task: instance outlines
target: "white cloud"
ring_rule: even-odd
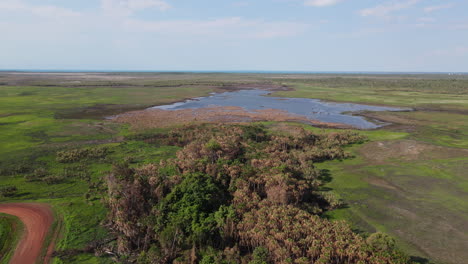
[[[73,17],[77,17],[81,16],[81,13],[71,10],[59,7],[53,6],[38,6],[40,7],[35,7],[31,9],[31,12],[39,16],[48,17]]]
[[[245,19],[238,17],[225,18],[209,20],[184,20],[162,21],[145,21],[133,19],[127,19],[124,23],[125,28],[129,31],[136,32],[140,31],[147,32],[186,36],[190,35],[195,36],[228,37],[237,38],[237,37],[256,38],[261,39],[294,36],[303,33],[311,26],[307,24],[294,22],[285,22],[277,21],[273,22],[258,20]]]
[[[48,5],[30,5],[24,0],[0,0],[0,18],[3,14],[20,13],[25,16],[12,16],[11,21],[0,21],[2,33],[8,32],[11,39],[18,39],[22,36],[30,36],[34,35],[37,42],[55,40],[57,36],[57,32],[69,34],[80,34],[84,37],[94,34],[99,36],[106,35],[117,38],[126,34],[149,36],[156,34],[160,34],[175,38],[202,37],[206,39],[266,39],[296,36],[306,32],[311,26],[310,24],[291,21],[282,21],[235,17],[222,17],[217,19],[157,20],[146,20],[138,19],[135,13],[146,8],[156,8],[162,10],[169,8],[164,2],[157,0],[100,0],[101,6],[100,12],[86,12],[80,13],[70,9]],[[56,18],[60,19],[60,23],[57,23]]]
[[[387,29],[381,28],[363,28],[356,31],[353,31],[342,33],[332,35],[334,38],[345,39],[361,38],[369,36],[378,34],[385,33]]]
[[[18,0],[2,0],[4,1],[0,2],[0,10],[17,10],[25,8],[26,6],[24,3]]]
[[[382,4],[374,7],[363,9],[359,12],[363,16],[368,16],[387,17],[393,12],[409,8],[415,5],[421,1],[422,0],[407,0],[405,1],[392,1],[386,4]]]
[[[415,27],[422,28],[433,26],[436,19],[432,17],[420,17],[419,19],[418,17],[416,24],[414,24]]]
[[[230,27],[242,24],[241,19],[237,17],[228,18],[218,19],[207,21],[182,20],[162,21],[145,21],[134,19],[130,19],[126,20],[124,24],[126,29],[132,31],[142,31],[164,33],[187,33],[196,35],[207,34]]]
[[[0,11],[15,12],[19,12],[49,18],[77,17],[81,16],[81,13],[68,9],[60,7],[49,5],[37,6],[28,4],[20,0],[1,0],[4,1],[0,3]]]
[[[425,11],[423,12],[429,13],[440,10],[444,9],[448,9],[453,7],[454,6],[451,2],[450,4],[438,5],[432,6],[428,6],[423,9]]]
[[[454,54],[456,55],[465,56],[463,55],[468,55],[468,47],[463,47],[459,46],[461,47],[456,47],[454,50]]]
[[[450,48],[442,50],[436,50],[433,52],[432,53],[433,55],[442,56],[451,56],[456,57],[467,56],[468,54],[468,46],[457,46],[459,47]]]
[[[245,7],[250,5],[250,3],[246,1],[237,1],[233,3],[232,6],[237,7]]]
[[[435,22],[435,19],[431,17],[420,17],[418,20],[418,21],[427,23],[430,22]]]
[[[452,26],[451,30],[452,29],[457,30],[468,30],[468,24],[459,24]]]
[[[155,8],[162,11],[167,10],[171,8],[170,4],[163,0],[101,0],[101,7],[106,15],[115,16],[129,16],[140,10],[151,8]]]
[[[308,0],[303,3],[307,6],[309,6],[322,7],[334,5],[342,1],[340,0]]]

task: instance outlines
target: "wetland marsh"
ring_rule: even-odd
[[[133,119],[135,123],[145,124],[137,131],[123,122],[104,119],[111,114],[124,115],[130,111],[152,112],[144,109],[154,106],[171,105],[189,98],[207,98],[203,105],[210,106],[215,99],[226,102],[210,93],[220,95],[250,88],[280,87],[267,96],[257,95],[238,100],[264,99],[273,105],[285,104],[287,98],[305,98],[290,100],[301,102],[319,102],[312,98],[355,104],[386,105],[390,108],[411,108],[417,111],[369,111],[362,115],[391,125],[369,130],[351,130],[368,139],[363,143],[341,146],[347,154],[338,159],[315,163],[325,184],[321,190],[330,193],[346,206],[325,212],[321,217],[334,221],[345,220],[364,238],[377,231],[386,233],[396,239],[397,245],[417,263],[462,263],[468,256],[465,249],[468,236],[467,172],[468,122],[468,76],[416,75],[384,75],[217,74],[106,73],[80,74],[0,73],[0,185],[3,195],[0,199],[2,203],[21,202],[41,202],[50,204],[58,217],[55,225],[61,234],[56,242],[54,263],[112,263],[114,259],[100,251],[112,237],[103,222],[109,210],[101,201],[105,195],[104,179],[115,164],[127,163],[132,169],[176,157],[181,147],[160,143],[172,130],[182,125],[169,122],[181,111],[192,112],[210,108],[191,109],[190,105],[197,107],[200,101],[187,101],[186,109],[154,110],[174,113],[169,118],[157,121],[168,123],[169,127],[159,127],[145,119]],[[288,135],[297,136],[295,131],[300,128],[318,135],[323,139],[328,135],[344,133],[343,129],[316,127],[304,123],[302,118],[295,120],[281,112],[276,112],[273,120],[269,122],[272,112],[265,112],[267,105],[258,100],[251,101],[259,109],[225,106],[214,107],[227,109],[226,115],[237,114],[256,125],[262,125],[269,135]],[[209,142],[207,146],[216,150],[219,145]],[[306,107],[304,114],[319,111]],[[194,120],[187,118],[186,123],[191,124]]]
[[[254,89],[250,90],[243,90],[231,92],[215,93],[206,97],[200,97],[172,104],[152,107],[151,109],[172,110],[193,109],[223,107],[239,107],[250,112],[258,110],[271,109],[283,111],[292,115],[301,116],[311,120],[318,121],[322,123],[343,124],[347,126],[362,129],[372,129],[382,127],[383,123],[378,124],[377,121],[372,122],[359,115],[358,117],[359,112],[368,111],[408,111],[412,109],[404,108],[388,107],[349,103],[335,103],[323,101],[317,99],[299,98],[291,98],[268,96],[272,92],[265,90]]]

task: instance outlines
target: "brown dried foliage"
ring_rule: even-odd
[[[282,110],[272,109],[265,109],[252,111],[248,111],[240,107],[228,107],[218,107],[194,109],[171,110],[151,109],[140,111],[135,111],[120,115],[113,119],[116,122],[130,124],[133,129],[140,130],[151,128],[157,128],[172,127],[177,125],[190,124],[213,123],[242,123],[256,121],[276,121],[280,122],[287,121],[293,121],[311,124],[319,126],[330,127],[349,128],[349,126],[336,123],[327,123],[316,120],[309,119],[305,116],[295,115]]]
[[[322,212],[335,207],[337,202],[319,191],[322,184],[320,172],[315,169],[313,162],[347,157],[341,146],[364,141],[360,135],[348,132],[317,135],[303,130],[293,136],[279,135],[269,135],[265,129],[260,127],[229,125],[181,127],[165,135],[143,138],[149,142],[184,146],[177,154],[177,158],[137,169],[117,166],[108,177],[109,193],[107,203],[110,209],[109,218],[110,225],[119,235],[119,254],[131,255],[141,251],[150,253],[143,259],[150,263],[195,263],[206,256],[208,247],[219,253],[209,257],[218,262],[229,263],[246,263],[251,259],[253,250],[258,247],[266,248],[269,253],[267,262],[275,263],[407,263],[407,258],[393,249],[381,250],[367,244],[363,238],[355,233],[344,222],[334,222],[318,217]],[[208,176],[213,188],[228,194],[227,198],[213,197],[206,201],[215,203],[202,205],[210,210],[200,216],[207,219],[197,219],[203,223],[217,223],[215,228],[199,232],[196,240],[191,240],[191,235],[183,232],[189,227],[165,228],[173,224],[157,219],[169,219],[167,214],[179,214],[177,219],[192,219],[190,215],[179,215],[189,211],[191,207],[173,212],[175,206],[182,206],[175,197],[184,197],[184,193],[173,194],[185,181],[197,173]],[[204,186],[189,186],[190,190],[204,190]],[[191,206],[189,200],[182,203]],[[195,223],[196,231],[201,227]]]

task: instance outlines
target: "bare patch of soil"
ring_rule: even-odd
[[[411,211],[395,205],[390,205],[389,208],[393,210],[396,215],[397,216],[408,219],[414,221],[419,219],[417,218],[419,218],[417,214]]]
[[[303,128],[299,125],[295,123],[283,123],[279,122],[281,123],[275,123],[269,128],[273,131],[285,134],[294,136],[298,136],[303,132]]]
[[[397,191],[400,188],[398,188],[389,182],[381,178],[371,176],[365,179],[368,183],[378,187],[382,187],[383,188]]]
[[[375,120],[389,124],[381,128],[382,129],[398,131],[404,132],[411,133],[416,131],[418,126],[424,125],[422,122],[404,117],[396,115],[391,112],[363,112],[358,115],[368,118],[368,119]]]
[[[368,143],[359,149],[360,154],[364,156],[366,159],[376,163],[382,163],[394,159],[407,161],[416,160],[425,160],[449,158],[453,158],[468,155],[468,150],[464,149],[459,149],[437,146],[413,140],[397,140],[395,141],[381,141]]]
[[[22,221],[25,227],[25,231],[9,263],[33,264],[37,262],[43,262],[40,259],[42,250],[46,237],[49,232],[54,220],[53,214],[51,209],[48,205],[31,203],[13,203],[9,204],[0,204],[0,212],[16,216]],[[45,261],[50,260],[50,255],[53,250],[48,247]]]
[[[387,112],[367,112],[365,113],[361,113],[360,115],[370,118],[374,119],[388,123],[394,124],[405,125],[409,125],[413,126],[418,125],[424,125],[424,123],[414,119],[410,119],[400,116],[393,114],[395,113]]]
[[[285,111],[270,109],[265,109],[253,111],[247,111],[240,107],[214,107],[212,108],[188,109],[170,111],[158,109],[150,109],[142,111],[137,111],[131,112],[117,116],[113,121],[120,123],[126,123],[131,125],[133,129],[139,130],[151,128],[168,127],[182,124],[193,123],[233,123],[259,121],[276,121],[280,122],[288,121],[303,122],[318,126],[322,126],[338,128],[350,128],[342,124],[332,123],[326,123],[309,119],[305,117],[291,114]]]

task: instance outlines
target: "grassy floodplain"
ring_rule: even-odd
[[[336,219],[346,219],[355,223],[356,227],[366,231],[379,230],[388,232],[400,238],[402,245],[411,253],[444,263],[462,263],[467,259],[463,249],[468,247],[468,188],[468,179],[466,173],[468,169],[468,87],[465,78],[448,79],[441,77],[415,76],[411,78],[405,77],[394,78],[388,77],[360,78],[352,77],[339,77],[328,79],[305,79],[281,80],[296,90],[291,92],[281,92],[276,95],[292,97],[312,97],[335,101],[358,102],[371,104],[401,106],[415,108],[415,112],[370,113],[365,116],[393,123],[392,125],[374,131],[362,132],[369,136],[370,141],[362,146],[351,148],[356,158],[348,160],[323,164],[321,168],[329,170],[333,178],[329,185],[333,189],[349,204],[349,208],[335,211],[329,216]]]
[[[125,126],[116,124],[102,118],[110,115],[199,96],[237,86],[274,85],[290,87],[291,91],[274,92],[274,96],[318,98],[332,101],[355,102],[379,105],[410,107],[418,111],[394,113],[364,113],[369,117],[393,123],[379,130],[359,132],[369,138],[369,142],[348,148],[355,158],[318,164],[318,168],[329,171],[331,179],[327,186],[344,200],[348,207],[328,213],[328,218],[349,220],[358,232],[382,231],[393,235],[406,251],[421,263],[428,263],[425,259],[439,263],[463,263],[468,257],[466,250],[468,241],[468,151],[468,77],[440,75],[358,75],[182,74],[120,73],[106,74],[88,73],[34,74],[0,73],[0,186],[17,186],[16,194],[0,198],[0,202],[21,201],[38,201],[52,204],[58,216],[57,227],[61,229],[56,248],[63,255],[54,259],[54,263],[101,263],[112,262],[108,257],[97,257],[86,250],[90,243],[110,236],[100,224],[107,214],[94,188],[114,163],[131,157],[133,164],[143,164],[174,156],[178,147],[159,147],[132,139],[133,131]],[[84,161],[82,165],[57,162],[57,151],[98,146],[106,149],[106,156]],[[55,176],[50,181],[30,180],[31,175]],[[304,126],[319,133],[332,131]],[[281,124],[267,123],[272,129]]]

